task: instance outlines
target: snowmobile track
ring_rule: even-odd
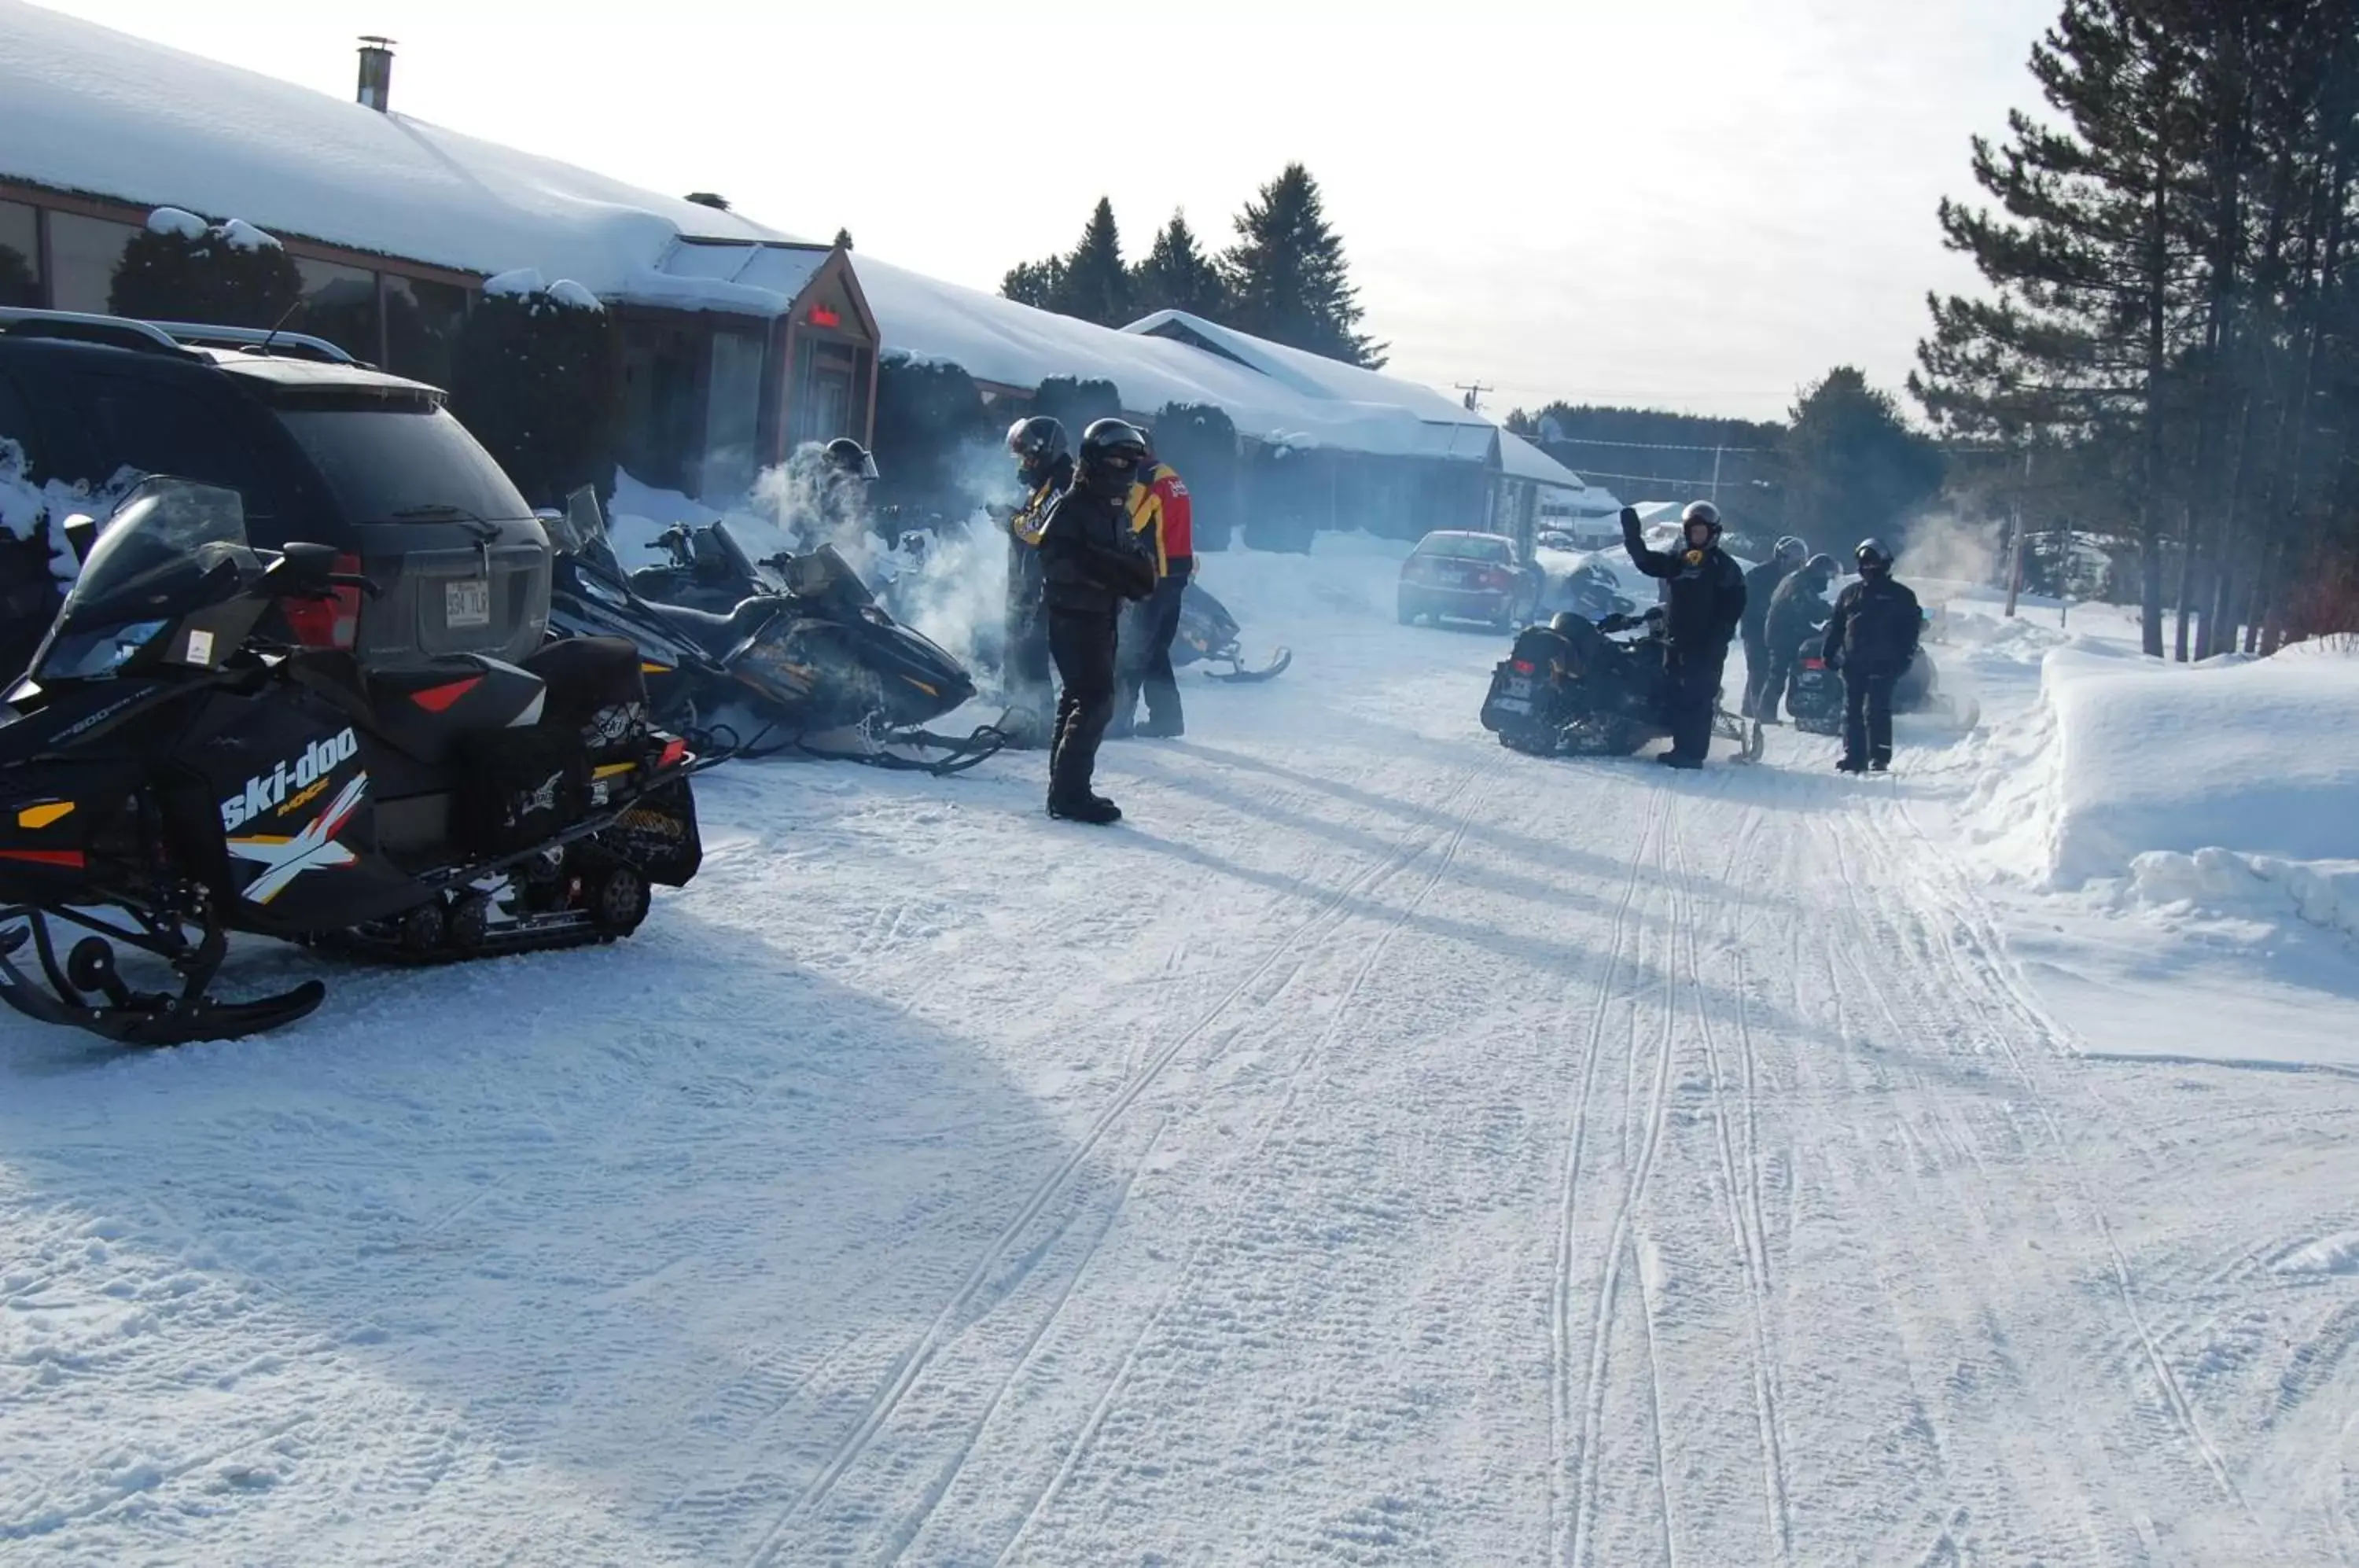
[[[1421,833],[1465,796],[1488,769],[1488,764],[1462,775],[1442,805],[1428,810],[1410,831],[1414,838],[1330,895],[1316,912],[1292,929],[1242,978],[1152,1057],[1114,1095],[1059,1165],[1038,1182],[920,1335],[896,1363],[891,1375],[788,1510],[766,1532],[748,1562],[755,1568],[777,1561],[787,1531],[816,1511],[869,1446],[939,1354],[953,1324],[962,1318],[1018,1239],[1080,1171],[1103,1137],[1151,1087],[1171,1062],[1308,939],[1349,917],[1353,898],[1396,874],[1435,846],[1433,837]],[[1452,845],[1464,835],[1466,821],[1462,822]]]

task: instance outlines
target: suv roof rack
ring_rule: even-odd
[[[185,354],[201,346],[255,352],[285,348],[288,355],[349,365],[358,363],[353,355],[330,341],[307,333],[201,323],[147,321],[106,314],[0,307],[0,329],[27,335],[98,343],[141,351]]]

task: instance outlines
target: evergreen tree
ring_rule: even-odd
[[[833,247],[846,251],[853,249],[853,236],[847,227],[840,227],[833,240]]]
[[[0,307],[32,307],[38,304],[38,288],[28,257],[10,246],[0,245]]]
[[[883,477],[878,485],[880,506],[895,506],[913,520],[928,512],[956,517],[967,505],[961,482],[975,451],[994,451],[994,424],[982,395],[965,369],[935,360],[915,360],[905,354],[886,354],[879,363],[872,450]]]
[[[1318,184],[1303,165],[1294,162],[1248,202],[1236,220],[1238,242],[1222,259],[1231,301],[1230,325],[1277,343],[1374,369],[1385,365],[1385,347],[1356,332],[1363,314],[1349,278],[1341,240],[1327,222]]]
[[[621,387],[619,333],[613,315],[571,283],[550,289],[484,293],[470,312],[457,345],[450,408],[496,459],[528,501],[537,506],[561,506],[567,494],[587,482],[606,495],[613,491]]]
[[[1202,252],[1182,212],[1176,212],[1167,226],[1158,234],[1147,258],[1134,271],[1132,282],[1135,310],[1139,316],[1164,310],[1182,310],[1209,320],[1223,321],[1229,306],[1225,285],[1216,263]]]
[[[1789,425],[1780,446],[1785,472],[1785,528],[1811,535],[1815,545],[1841,558],[1858,539],[1875,535],[1893,544],[1908,513],[1939,492],[1943,475],[1940,453],[1929,438],[1907,425],[1892,395],[1870,387],[1858,368],[1842,365],[1803,390],[1789,412]]]
[[[1010,269],[1004,277],[1000,291],[1005,298],[1042,310],[1061,310],[1064,294],[1064,264],[1061,258],[1052,258],[1044,261],[1022,263]]]
[[[234,222],[213,225],[175,209],[159,209],[149,223],[125,245],[113,276],[108,306],[114,314],[140,319],[190,321],[212,324],[270,328],[284,321],[304,293],[300,272],[277,239],[248,224]],[[364,346],[373,356],[374,343]]]
[[[1132,319],[1130,277],[1122,257],[1118,228],[1109,198],[1101,198],[1073,251],[1063,260],[1062,298],[1057,310],[1105,326],[1120,326]]]

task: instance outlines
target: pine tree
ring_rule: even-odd
[[[1122,258],[1118,228],[1110,200],[1102,196],[1073,251],[1064,260],[1060,311],[1107,326],[1120,326],[1132,319],[1130,277]]]
[[[2124,497],[2138,542],[2145,650],[2162,653],[2162,569],[2167,496],[2165,437],[2177,366],[2188,344],[2190,309],[2199,267],[2183,234],[2203,126],[2188,104],[2195,68],[2178,0],[2067,0],[2058,24],[2032,50],[2031,70],[2064,126],[2055,129],[2017,111],[2004,149],[1975,138],[1973,173],[2005,216],[1944,201],[1940,220],[1949,246],[1971,256],[1998,298],[1931,299],[1934,334],[1919,347],[1923,372],[1910,387],[1952,434],[2123,447],[2132,476]]]
[[[1939,492],[1943,463],[1931,440],[1907,425],[1892,395],[1872,387],[1855,366],[1839,366],[1803,390],[1789,411],[1789,426],[1779,446],[1785,472],[1785,528],[1814,536],[1817,546],[1840,557],[1864,537],[1882,537],[1889,544],[1908,512]]]
[[[835,248],[849,251],[854,249],[853,236],[847,227],[840,227],[832,242]]]
[[[1134,271],[1132,282],[1135,309],[1140,316],[1166,309],[1184,311],[1212,321],[1223,320],[1229,304],[1223,279],[1215,262],[1202,252],[1182,212],[1176,212],[1167,226],[1158,234],[1147,258]]]
[[[614,444],[620,419],[620,335],[613,312],[568,291],[578,285],[525,292],[485,292],[475,303],[458,339],[450,408],[491,452],[527,498],[536,506],[561,506],[565,495],[586,482],[611,495],[615,469]]]
[[[1061,258],[1053,257],[1043,261],[1021,263],[1004,275],[1000,291],[1005,298],[1042,310],[1058,310],[1062,308],[1064,290],[1064,264]]]
[[[1374,369],[1385,364],[1385,347],[1355,331],[1363,316],[1349,275],[1341,240],[1326,221],[1319,185],[1303,165],[1294,162],[1248,202],[1235,222],[1239,241],[1222,259],[1232,304],[1229,322],[1241,330],[1281,343]]]
[[[151,223],[126,244],[111,280],[109,308],[114,313],[139,319],[190,321],[213,324],[269,328],[282,323],[304,294],[299,270],[277,239],[244,223],[211,224],[173,209],[158,209]],[[355,351],[373,358],[375,344],[357,345]]]

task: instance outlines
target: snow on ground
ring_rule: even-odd
[[[1830,742],[1773,731],[1765,766],[1676,776],[1641,761],[1544,762],[1503,751],[1474,717],[1499,637],[1393,624],[1394,551],[1321,545],[1312,558],[1213,556],[1203,569],[1258,649],[1290,642],[1294,669],[1261,688],[1188,681],[1189,738],[1109,746],[1101,779],[1132,818],[1103,833],[1046,821],[1037,753],[945,782],[827,765],[745,765],[704,781],[707,869],[624,945],[425,974],[332,965],[323,1010],[276,1037],[137,1056],[16,1024],[0,1028],[0,1558],[9,1563],[2326,1563],[2359,1557],[2359,1083],[2343,1076],[2095,1057],[2055,977],[2153,913],[2001,876],[1980,781],[2031,764],[2048,628],[1965,606],[1940,653],[1992,714],[1973,736],[1906,720],[1895,778],[1838,779]],[[2182,1031],[2234,1029],[2247,993],[2159,958],[2131,991]],[[255,943],[233,957],[231,984],[264,990],[319,961]]]

